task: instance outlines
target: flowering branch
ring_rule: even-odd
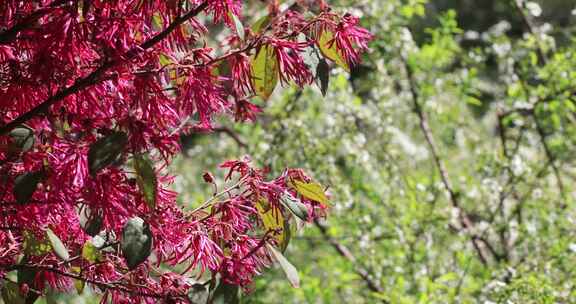
[[[120,63],[114,60],[105,60],[105,63],[88,75],[75,81],[73,85],[59,91],[55,94],[39,104],[29,111],[21,115],[9,123],[0,128],[0,135],[4,135],[19,125],[40,114],[44,113],[55,103],[65,98],[101,81],[100,76],[113,67]],[[205,1],[184,15],[177,18],[164,30],[155,36],[143,43],[138,47],[127,52],[124,57],[125,62],[131,60],[143,51],[152,47],[164,39],[179,26],[188,20],[194,17],[207,7],[207,2]]]
[[[5,30],[0,33],[0,45],[9,43],[13,42],[16,38],[18,33],[30,27],[34,22],[43,17],[51,11],[51,9],[59,6],[68,1],[64,0],[55,0],[48,6],[49,8],[40,9],[29,15],[19,22],[15,24],[10,28]]]
[[[118,291],[135,296],[146,297],[160,299],[179,299],[177,298],[187,299],[187,294],[162,294],[150,292],[146,292],[132,288],[135,286],[128,283],[123,284],[112,282],[106,282],[92,279],[76,274],[63,271],[57,268],[47,266],[37,265],[16,264],[4,268],[5,271],[22,270],[45,271],[54,273],[66,277],[82,281],[93,285],[104,290],[113,290]]]
[[[225,162],[220,167],[228,171],[225,181],[236,180],[235,184],[216,194],[189,213],[177,204],[177,194],[168,187],[175,178],[165,173],[172,160],[180,152],[179,133],[209,130],[226,133],[243,146],[247,145],[228,128],[212,126],[215,114],[232,114],[236,121],[255,121],[262,109],[251,101],[256,96],[267,100],[279,82],[284,85],[295,83],[302,87],[313,83],[317,69],[305,62],[304,55],[316,54],[318,60],[328,59],[348,68],[347,64],[356,63],[372,36],[350,15],[340,16],[327,10],[318,17],[308,17],[296,11],[271,16],[263,30],[252,36],[241,24],[241,1],[230,0],[190,1],[196,7],[184,13],[181,1],[72,1],[66,9],[54,9],[48,18],[38,17],[34,30],[26,30],[26,40],[16,35],[7,45],[0,45],[0,111],[4,125],[0,127],[0,161],[5,177],[0,185],[0,280],[9,270],[37,270],[34,278],[16,282],[23,291],[28,287],[43,292],[48,287],[62,290],[71,285],[74,278],[105,290],[103,302],[137,303],[170,297],[170,302],[185,303],[189,300],[185,296],[193,287],[189,279],[209,272],[212,277],[219,276],[222,284],[249,286],[254,277],[271,264],[273,257],[284,266],[288,263],[278,250],[288,246],[290,227],[296,219],[309,222],[325,215],[328,201],[324,188],[314,182],[301,169],[285,169],[280,176],[269,179],[268,170],[252,167],[248,157]],[[208,28],[194,17],[203,11],[213,16],[212,23],[222,23],[236,31],[225,40],[231,50],[246,42],[246,46],[214,59],[206,44],[200,48]],[[11,28],[12,14],[39,16],[42,13],[37,6],[25,1],[8,0],[5,11],[0,10],[0,28]],[[185,272],[173,270],[152,276],[155,269],[149,260],[153,253],[157,263],[171,266],[185,265]],[[293,266],[286,271],[294,287],[299,283]],[[95,247],[96,236],[103,238],[108,245]],[[218,189],[210,173],[205,174],[204,179]],[[319,47],[330,55],[320,59]],[[295,39],[297,32],[306,35],[305,39]],[[15,258],[24,255],[23,263]],[[274,2],[270,11],[277,11]]]

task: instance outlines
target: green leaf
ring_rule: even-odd
[[[149,157],[142,155],[136,155],[134,159],[134,165],[136,172],[136,178],[140,191],[141,191],[148,206],[152,210],[154,210],[156,206],[157,188],[158,183],[156,174],[154,169],[153,164]]]
[[[273,92],[278,82],[278,66],[276,55],[272,46],[266,45],[262,45],[253,58],[252,63],[253,82],[256,93],[265,100],[269,98]]]
[[[208,303],[209,298],[210,294],[208,287],[203,284],[202,284],[197,283],[192,285],[187,295],[189,301],[193,304],[203,304]]]
[[[47,228],[46,233],[46,234],[55,253],[57,257],[58,257],[64,261],[68,261],[70,258],[68,250],[58,236],[49,228]]]
[[[252,32],[256,34],[259,34],[270,24],[271,18],[269,15],[265,15],[267,16],[262,17],[255,22],[252,26]]]
[[[99,260],[100,260],[101,257],[95,245],[89,240],[87,240],[84,244],[82,248],[82,257],[88,261],[92,263],[94,263]]]
[[[303,196],[311,200],[319,202],[323,204],[328,204],[329,200],[320,184],[312,182],[308,183],[300,181],[293,181],[293,184],[296,191]]]
[[[100,215],[96,214],[95,215],[91,215],[87,221],[84,226],[85,231],[88,235],[93,236],[97,235],[102,229],[103,223],[103,219]]]
[[[164,21],[161,15],[162,14],[156,13],[152,16],[152,25],[154,30],[159,31],[163,29],[164,27]]]
[[[25,298],[20,294],[20,290],[18,284],[15,283],[10,281],[4,281],[1,293],[4,303],[9,304],[26,304]]]
[[[274,231],[278,232],[273,235],[279,246],[283,253],[287,247],[289,240],[291,236],[290,225],[288,219],[284,218],[280,209],[276,208],[265,201],[261,200],[255,204],[265,229],[268,231]]]
[[[221,61],[211,70],[213,75],[216,76],[221,76],[230,77],[232,73],[231,68],[229,61],[225,60],[224,60],[222,61]]]
[[[280,202],[287,208],[296,216],[302,220],[307,222],[308,216],[308,211],[306,206],[297,198],[296,198],[286,191],[281,197]]]
[[[325,59],[321,59],[318,64],[316,70],[316,81],[321,91],[323,96],[326,96],[329,85],[330,73],[330,67],[326,60]]]
[[[9,134],[12,139],[12,146],[17,149],[24,152],[30,150],[33,146],[35,141],[34,134],[33,130],[29,128],[24,126],[20,126],[13,129]]]
[[[171,59],[166,55],[164,53],[160,53],[158,58],[159,60],[160,66],[163,67],[167,66],[173,63]]]
[[[273,257],[278,262],[285,273],[287,278],[292,286],[295,288],[299,288],[300,284],[299,274],[296,268],[273,246],[267,243],[266,245],[269,251]]]
[[[350,72],[350,68],[347,63],[345,59],[342,55],[338,50],[336,44],[333,40],[335,35],[330,31],[324,29],[321,33],[319,38],[317,42],[318,46],[324,57],[334,62],[343,68],[348,72]]]
[[[91,145],[88,154],[88,161],[90,174],[95,175],[100,170],[110,165],[116,161],[124,150],[128,140],[128,136],[123,132],[114,132],[100,139]]]
[[[234,23],[237,34],[241,41],[245,39],[245,32],[244,27],[242,23],[238,17],[230,10],[228,12],[229,17],[231,18]]]
[[[216,304],[236,304],[240,303],[241,295],[240,288],[236,285],[227,284],[221,281],[218,287],[214,291],[211,303]]]
[[[127,264],[128,268],[132,270],[147,259],[151,253],[153,237],[148,224],[140,217],[133,217],[126,222],[123,228],[121,244],[122,251]]]
[[[79,295],[82,294],[85,286],[85,281],[76,279],[74,279],[74,286],[76,290]],[[74,266],[70,268],[72,272],[79,275],[80,273],[81,275],[81,268],[77,266]]]
[[[28,172],[20,175],[15,178],[15,183],[13,193],[17,203],[22,204],[27,203],[32,197],[37,188],[39,183],[44,179],[44,175],[43,171],[36,171],[34,172]]]

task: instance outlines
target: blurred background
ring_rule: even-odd
[[[237,124],[222,118],[215,133],[182,135],[183,155],[173,164],[173,173],[179,176],[174,186],[183,203],[202,202],[212,191],[201,179],[206,169],[223,178],[215,169],[224,160],[250,155],[256,164],[270,167],[273,176],[286,167],[302,167],[330,190],[333,202],[326,221],[312,224],[293,236],[286,254],[302,276],[302,288],[292,290],[279,269],[264,273],[255,283],[250,294],[242,299],[246,303],[576,303],[576,210],[574,204],[576,117],[576,40],[576,0],[519,1],[513,0],[330,0],[335,8],[358,16],[375,37],[362,63],[349,74],[338,68],[332,68],[329,93],[323,98],[318,89],[279,88],[268,102],[259,104],[265,109],[255,124]],[[245,10],[248,25],[265,12],[260,2],[251,0]]]

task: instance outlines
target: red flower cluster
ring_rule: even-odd
[[[250,99],[268,97],[279,79],[282,84],[294,83],[301,86],[313,83],[315,68],[306,63],[304,56],[318,38],[319,29],[332,32],[335,46],[349,65],[359,63],[359,50],[366,49],[371,34],[357,26],[358,20],[350,16],[339,17],[327,11],[315,17],[306,17],[297,11],[279,12],[274,1],[268,11],[278,13],[261,20],[259,31],[243,30],[240,21],[242,6],[241,0],[141,1],[78,1],[56,0],[28,1],[7,0],[0,2],[0,227],[0,281],[13,271],[17,272],[18,281],[1,285],[16,297],[29,299],[43,295],[47,286],[65,291],[85,283],[104,294],[102,302],[125,303],[186,302],[196,280],[210,280],[205,286],[217,286],[217,281],[246,287],[274,258],[270,248],[285,248],[291,221],[308,221],[324,215],[327,199],[322,188],[299,170],[288,169],[279,177],[268,181],[266,172],[252,167],[247,159],[223,163],[230,185],[192,211],[187,211],[176,204],[176,193],[168,189],[174,178],[165,173],[173,157],[180,152],[179,133],[213,129],[213,117],[218,114],[231,114],[238,121],[254,121],[261,110]],[[227,52],[219,57],[207,46],[207,29],[196,17],[211,13],[214,22],[224,22],[234,33],[225,39]],[[214,177],[208,173],[203,178],[218,190]],[[167,271],[166,265],[181,266],[181,272]],[[271,50],[262,57],[255,53],[262,49]],[[297,39],[298,35],[306,37],[306,43]]]

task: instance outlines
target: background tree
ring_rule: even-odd
[[[302,289],[286,289],[272,272],[255,281],[256,290],[247,301],[255,303],[285,302],[300,303],[508,303],[574,303],[574,249],[574,107],[574,2],[570,1],[335,1],[335,9],[349,10],[360,16],[363,23],[376,36],[361,65],[353,69],[349,77],[336,71],[331,74],[329,92],[324,99],[316,89],[292,89],[274,96],[259,120],[263,123],[251,126],[225,125],[246,147],[224,132],[213,136],[195,135],[188,138],[188,150],[179,162],[186,178],[195,175],[194,163],[216,163],[218,159],[247,152],[278,173],[285,164],[312,170],[316,179],[329,186],[334,202],[328,222],[319,221],[320,228],[306,230],[286,249],[292,261],[301,261]],[[207,145],[218,145],[218,154],[202,157]],[[190,177],[176,184],[183,187],[197,183]]]
[[[303,87],[317,81],[325,91],[328,59],[347,69],[356,64],[372,35],[358,25],[358,17],[336,14],[322,1],[299,2],[283,7],[276,0],[261,4],[258,9],[267,13],[258,20],[243,23],[242,0],[149,1],[4,1],[0,2],[0,208],[0,273],[2,296],[5,303],[33,303],[41,296],[53,301],[53,292],[82,292],[86,284],[102,296],[101,303],[173,303],[234,301],[240,287],[249,288],[254,276],[275,261],[285,270],[287,278],[294,287],[299,285],[298,272],[282,254],[288,243],[292,229],[325,215],[328,199],[324,188],[299,169],[285,169],[273,179],[268,178],[269,170],[253,167],[247,157],[220,164],[226,175],[220,183],[208,172],[199,175],[214,193],[199,204],[176,204],[177,193],[168,187],[175,179],[167,170],[180,149],[179,134],[214,130],[213,117],[229,114],[239,122],[252,120],[278,84]]]

